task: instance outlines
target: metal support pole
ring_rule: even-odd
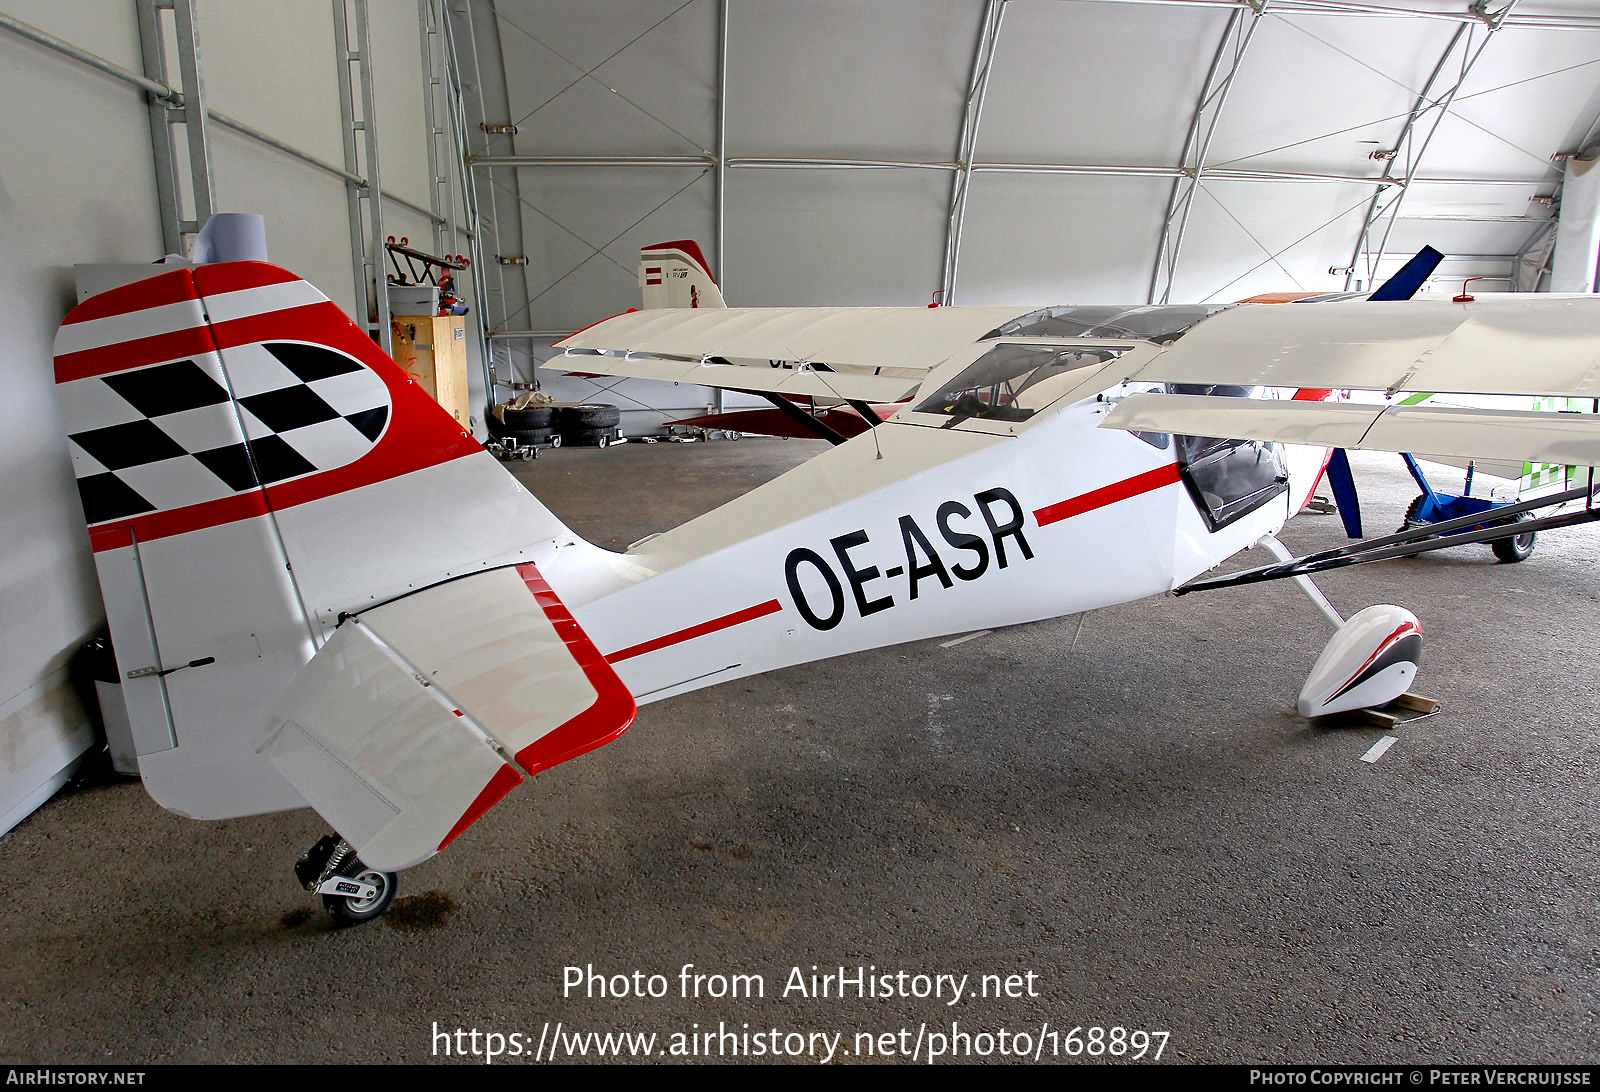
[[[350,47],[348,15],[344,0],[332,0],[338,72],[337,86],[340,104],[342,145],[346,179],[347,221],[349,231],[356,319],[365,329],[373,314],[367,270],[365,235],[363,225],[362,201],[367,182],[359,173],[360,167],[353,91],[349,71],[352,55]]]
[[[1365,254],[1365,275],[1368,286],[1376,281],[1379,259],[1375,255],[1384,251],[1408,188],[1415,178],[1421,160],[1444,118],[1448,115],[1457,94],[1485,49],[1517,5],[1518,0],[1511,0],[1497,12],[1489,14],[1482,0],[1475,0],[1472,11],[1487,29],[1474,50],[1472,38],[1476,23],[1465,23],[1457,30],[1414,105],[1395,145],[1396,153],[1404,149],[1406,170],[1403,185],[1392,193],[1387,203],[1380,203],[1385,191],[1379,190],[1371,200],[1346,273],[1345,290],[1349,291]],[[1448,89],[1436,95],[1435,90],[1459,44],[1462,48],[1460,68]],[[1376,221],[1386,216],[1387,222],[1375,253],[1368,245]],[[1420,144],[1416,140],[1417,127],[1431,115],[1432,121]],[[1384,166],[1383,179],[1392,180],[1397,155]]]
[[[441,26],[443,12],[439,0],[418,0],[419,38],[421,45],[421,71],[424,84],[424,109],[429,177],[429,201],[435,236],[435,253],[443,255],[455,252],[457,244],[453,191],[449,177],[444,171],[439,146],[446,133],[440,121],[440,96],[444,89],[442,56],[443,46]]]
[[[729,0],[719,0],[716,111],[716,165],[714,177],[715,197],[715,250],[716,274],[725,299],[727,291],[725,246],[727,158],[726,141]],[[712,388],[713,413],[723,413],[725,406],[725,394],[722,388]]]
[[[155,0],[138,0],[137,10],[142,65],[145,78],[163,90],[145,88],[164,252],[171,254],[183,254],[182,203],[177,181],[178,168],[169,118],[171,99],[160,20]]]
[[[175,20],[179,70],[184,92],[183,114],[195,215],[192,230],[198,232],[214,210],[214,188],[209,145],[207,112],[204,103],[204,92],[194,0],[171,0]]]
[[[973,173],[976,143],[985,98],[1007,0],[987,0],[978,38],[964,111],[947,223],[944,264],[941,280],[941,302],[946,305],[954,304],[958,271],[960,247],[971,177]]]
[[[362,116],[361,127],[365,153],[365,172],[367,180],[368,220],[371,241],[370,262],[376,300],[377,339],[386,353],[392,352],[392,333],[387,288],[385,237],[383,225],[377,120],[375,114],[375,100],[368,0],[353,0],[355,9]]]
[[[729,0],[720,0],[719,6],[716,119],[716,167],[715,180],[716,200],[715,249],[716,273],[726,298],[725,224],[727,155],[726,144],[728,33]]]
[[[464,90],[454,28],[448,11],[440,7],[446,79],[446,100],[448,105],[454,154],[453,165],[460,190],[471,262],[467,271],[470,275],[485,396],[484,417],[488,415],[496,401],[492,348],[487,336],[488,322],[485,305],[482,238],[479,220],[476,181],[467,165],[468,139]]]
[[[1245,9],[1235,9],[1230,16],[1209,70],[1189,128],[1179,166],[1182,173],[1173,183],[1152,273],[1147,302],[1164,304],[1170,301],[1177,266],[1194,201],[1200,189],[1209,150],[1234,80],[1266,7],[1263,1],[1261,6],[1250,11],[1247,24]]]
[[[492,333],[510,312],[506,294],[505,267],[496,262],[494,268],[494,286],[488,284],[489,270],[483,263],[484,252],[480,250],[474,262],[478,267],[482,297],[479,312],[486,351],[491,405],[498,380],[498,359]],[[482,64],[474,5],[468,2],[461,11],[466,23],[466,38],[472,58],[471,78],[464,83],[474,89],[480,124],[488,121]],[[487,206],[475,203],[475,213],[480,223],[487,223],[491,232],[490,249],[497,254],[502,250],[499,200],[491,177],[486,190]],[[465,111],[464,95],[460,122],[463,159],[468,168],[468,177],[476,203],[476,173],[470,169],[474,164],[474,134]],[[506,352],[508,382],[515,382],[512,351],[508,345]],[[492,24],[498,37],[497,16]],[[492,138],[485,136],[485,149]],[[496,306],[501,317],[496,319]]]
[[[153,17],[157,10],[170,10],[170,0],[139,0],[140,4],[150,3],[152,34],[148,37],[144,31],[144,18],[141,13],[141,52],[147,42],[154,43],[158,50],[157,69],[147,69],[144,76],[134,73],[4,14],[0,14],[0,28],[142,90],[165,105],[167,111],[182,109],[185,99],[180,91],[168,85],[165,75],[159,78],[149,75],[153,70],[166,71],[164,52],[160,51],[159,24]],[[364,186],[367,181],[358,174],[348,171],[207,106],[205,113],[208,120],[258,143],[292,157],[329,175]],[[384,192],[384,199],[424,216],[431,215],[428,210],[394,194]],[[174,180],[177,176],[176,162],[172,159]],[[170,124],[165,113],[162,124]],[[469,228],[463,231],[470,236]]]
[[[385,238],[383,230],[377,138],[366,0],[332,0],[339,71],[338,79],[346,172],[365,182],[347,181],[347,209],[358,315],[387,354],[392,347],[385,272]],[[355,13],[354,43],[351,39],[350,7]],[[360,100],[361,118],[355,116],[357,94]],[[351,64],[357,69],[352,82]]]

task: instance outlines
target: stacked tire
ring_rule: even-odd
[[[605,447],[620,438],[620,411],[616,406],[605,404],[566,404],[553,407],[554,427],[560,439],[568,445]]]
[[[503,441],[516,439],[518,446],[560,446],[562,438],[554,425],[554,408],[549,406],[532,406],[522,409],[505,406],[497,413],[490,414],[487,425],[490,435]]]

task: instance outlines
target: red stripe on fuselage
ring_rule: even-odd
[[[782,610],[782,603],[774,599],[767,602],[640,643],[609,654],[605,659],[613,664],[766,616]]]
[[[1039,526],[1043,527],[1127,499],[1177,483],[1180,479],[1179,467],[1173,462],[1135,476],[1036,510],[1033,515]]]

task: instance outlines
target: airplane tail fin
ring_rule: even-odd
[[[725,308],[725,302],[700,248],[693,240],[679,240],[641,248],[639,276],[644,308]]]
[[[353,843],[398,868],[434,851],[462,818],[469,821],[518,781],[512,760],[532,771],[613,738],[632,718],[613,693],[607,722],[568,729],[573,707],[614,689],[613,676],[581,661],[582,634],[534,566],[598,549],[580,541],[318,290],[289,271],[260,261],[184,267],[88,298],[67,316],[56,339],[55,376],[143,779],[158,803],[183,814],[216,819],[314,805]],[[485,680],[458,664],[460,645],[484,649],[501,666],[536,661],[566,696],[552,707],[503,676]],[[483,587],[518,566],[534,575],[512,581],[516,595],[484,598]],[[426,625],[399,607],[428,595]],[[380,707],[395,714],[382,726],[360,711]],[[457,694],[430,681],[454,669]]]
[[[1372,292],[1368,298],[1370,302],[1400,301],[1412,299],[1445,257],[1443,253],[1430,246],[1425,246],[1398,271],[1382,285]]]

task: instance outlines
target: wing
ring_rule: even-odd
[[[1435,301],[1326,303],[1313,307],[1241,306],[1206,319],[1127,377],[1131,382],[1372,390],[1390,395],[1410,390],[1492,395],[1600,398],[1600,298],[1503,297],[1462,304]],[[1137,394],[1123,399],[1100,427],[1450,456],[1591,465],[1600,462],[1600,416],[1508,409],[1309,402],[1167,394]]]
[[[1349,449],[1406,452],[1429,456],[1540,462],[1564,465],[1593,465],[1600,460],[1600,414],[1421,406],[1410,407],[1186,395],[1138,394],[1125,398],[1100,427],[1261,440]]]
[[[1389,302],[1377,307],[1365,301],[1330,302],[1311,306],[1242,305],[1216,314],[1195,325],[1129,379],[1182,383],[1486,394],[1600,397],[1600,298],[1507,296],[1460,304],[1434,300]]]
[[[896,401],[914,392],[927,372],[1021,312],[1017,307],[861,308],[784,308],[660,309],[631,312],[608,319],[557,343],[569,356],[545,364],[588,373],[696,384],[722,388],[871,401]]]
[[[723,389],[877,402],[897,402],[920,387],[922,376],[887,375],[835,370],[816,366],[796,366],[787,361],[740,363],[728,361],[717,362],[628,355],[574,355],[555,358],[544,365],[588,374],[694,384]]]

